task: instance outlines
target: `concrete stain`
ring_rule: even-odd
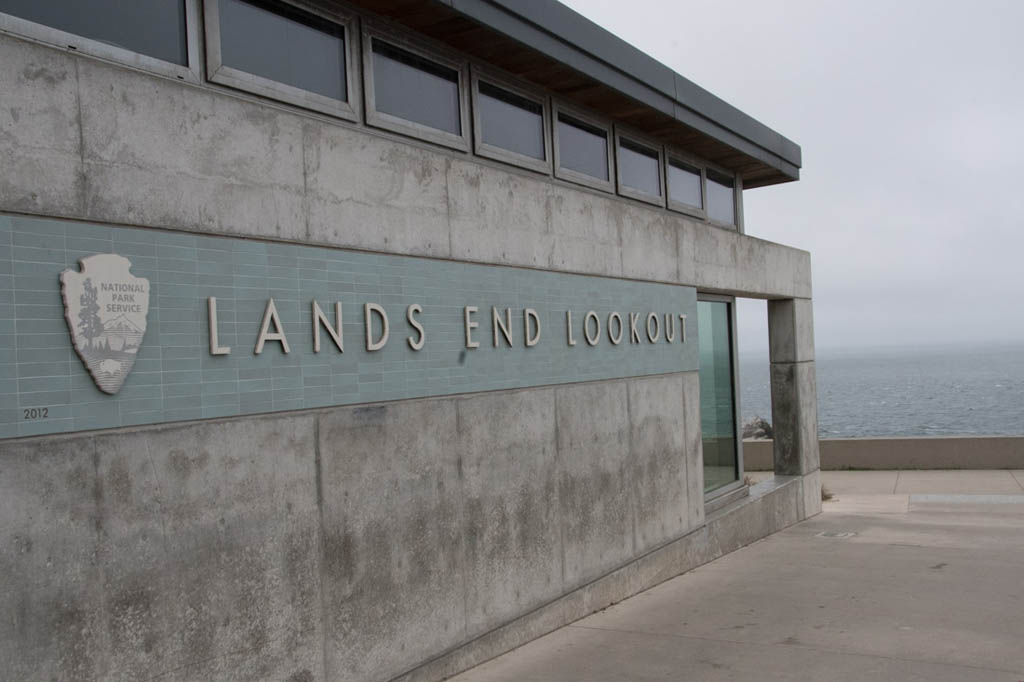
[[[479,550],[483,533],[483,527],[486,517],[484,513],[484,501],[478,497],[468,498],[464,503],[465,513],[467,521],[464,531],[464,539],[467,552],[471,558],[476,556]]]
[[[86,608],[75,599],[62,596],[48,610],[52,630],[50,634],[57,647],[57,668],[62,674],[61,679],[78,680],[96,679],[94,673],[96,664],[92,654],[98,652],[88,620]]]
[[[32,81],[41,81],[50,87],[54,87],[68,79],[67,72],[56,72],[46,67],[34,67],[30,65],[23,69],[21,76],[23,80]]]
[[[553,550],[548,541],[549,531],[553,521],[553,500],[537,494],[527,486],[522,486],[518,492],[516,508],[514,516],[515,521],[517,556],[523,557],[534,556],[550,556],[546,550]]]
[[[479,190],[481,186],[481,181],[479,173],[469,172],[463,174],[463,178],[467,186],[468,186],[475,190]]]
[[[107,628],[113,649],[119,651],[136,651],[144,647],[145,641],[151,638],[155,640],[159,635],[153,631],[153,622],[158,613],[154,603],[152,581],[145,575],[138,575],[129,579],[125,585],[115,590],[108,601]]]
[[[201,449],[196,453],[190,453],[180,449],[172,449],[167,457],[172,471],[182,480],[189,478],[194,473],[205,470],[209,462],[210,454],[206,449]]]
[[[351,410],[351,413],[356,420],[365,424],[380,425],[384,423],[388,414],[388,407],[383,405],[375,405],[373,406],[361,407]]]
[[[355,539],[352,533],[343,525],[339,532],[330,533],[325,529],[323,542],[324,562],[325,570],[332,579],[344,585],[351,583],[355,579],[356,557]]]
[[[248,107],[243,110],[242,115],[243,120],[258,128],[267,129],[264,132],[268,135],[270,143],[276,142],[281,133],[280,128],[280,119],[278,113],[259,107]]]
[[[16,553],[19,554],[26,554],[31,553],[33,546],[32,538],[27,536],[14,535],[13,539]]]
[[[132,482],[131,475],[124,457],[113,457],[109,462],[106,479],[107,488],[110,490],[112,499],[119,505],[123,506],[127,506],[131,503],[133,487]]]
[[[134,101],[128,95],[127,91],[122,90],[120,98],[122,105],[133,115],[135,115],[137,109]]]

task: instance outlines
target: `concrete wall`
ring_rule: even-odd
[[[813,408],[813,373],[772,383],[789,406],[791,442],[775,454],[788,470],[735,504],[704,516],[697,376],[695,372],[157,426],[0,441],[0,659],[9,678],[34,680],[325,680],[439,679],[817,512],[817,450],[801,437]],[[181,83],[0,35],[0,212],[217,234],[691,285],[706,290],[800,302],[811,296],[808,253],[702,224],[676,214],[403,139],[265,103],[211,86]],[[785,318],[785,303],[774,321],[791,320],[796,343],[804,344],[804,308]]]
[[[660,209],[358,127],[268,105],[210,85],[199,86],[166,79],[0,35],[0,162],[0,211],[273,239],[686,284],[706,289],[760,297],[811,297],[810,256],[804,251],[715,228]]]
[[[1024,436],[940,436],[936,437],[894,437],[827,439],[819,440],[822,470],[866,469],[885,470],[906,469],[1024,469]],[[773,469],[773,443],[769,440],[744,440],[743,449],[746,470],[765,471]]]
[[[696,374],[684,374],[401,402],[85,435],[45,437],[6,442],[0,462],[0,614],[0,655],[7,678],[22,680],[382,680],[408,673],[408,679],[438,679],[803,519],[801,478],[781,479],[710,519],[703,516],[702,481],[692,446],[699,436]]]
[[[214,679],[221,680],[388,679],[550,603],[705,525],[700,471],[693,446],[699,435],[697,376],[692,373],[373,405],[120,431],[6,441],[0,459],[0,614],[0,658],[10,679]]]

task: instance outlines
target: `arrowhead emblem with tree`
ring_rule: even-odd
[[[150,288],[148,280],[131,274],[131,263],[127,258],[114,254],[97,254],[80,260],[81,268],[80,272],[69,269],[61,273],[62,295],[65,308],[65,316],[75,349],[100,390],[109,394],[117,394],[133,367],[146,330]]]

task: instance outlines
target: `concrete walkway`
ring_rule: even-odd
[[[931,681],[1024,680],[1024,471],[875,471],[867,472],[822,472],[824,485],[836,495],[820,515],[670,581],[453,678],[458,682],[592,682],[630,680],[905,680]]]

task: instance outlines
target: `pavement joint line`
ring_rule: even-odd
[[[571,624],[565,628],[569,628],[676,639],[688,639],[702,641],[727,643],[746,646],[769,647],[789,647],[837,655],[853,656],[911,663],[916,663],[948,667],[1005,673],[1013,675],[1024,675],[1024,671],[952,662],[895,656],[864,652],[840,650],[805,644],[791,644],[779,642],[759,642],[736,640],[724,638],[673,633],[649,632],[616,628],[609,628]]]
[[[1024,492],[1024,484],[1016,475],[1014,471],[1011,470],[1008,472],[1013,479]]]
[[[897,492],[899,481],[901,471],[897,469],[897,476],[895,481],[892,493],[894,496]]]

